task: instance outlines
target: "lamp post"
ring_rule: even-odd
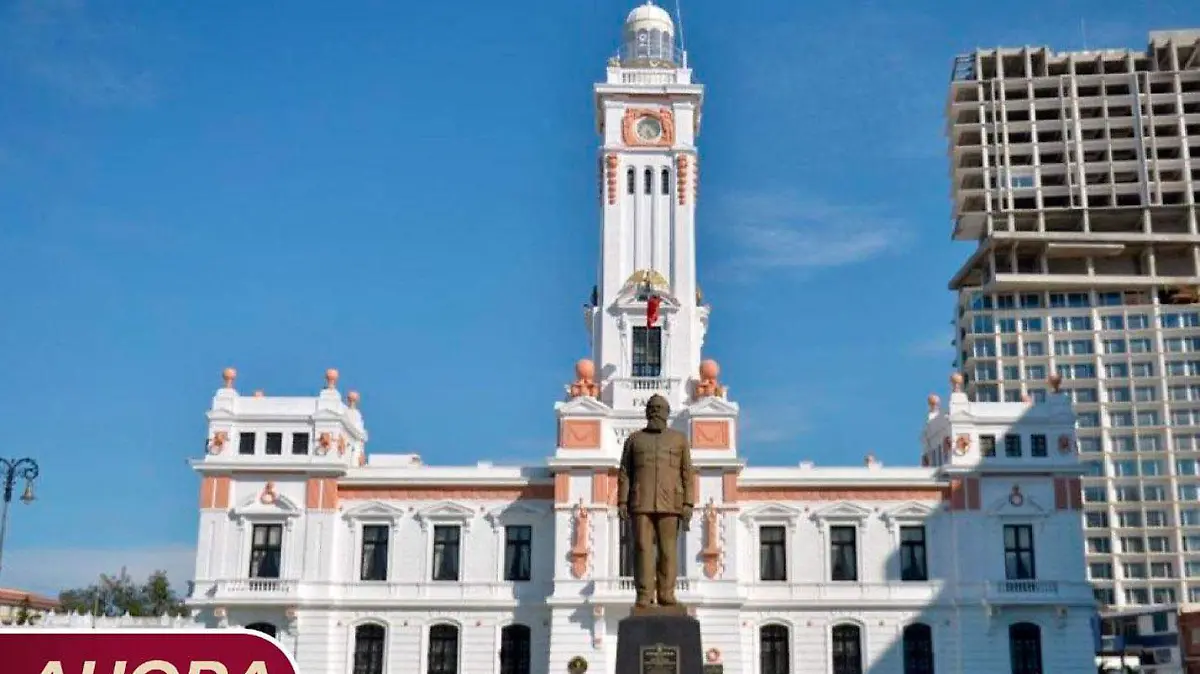
[[[39,467],[36,461],[31,458],[11,459],[0,458],[0,482],[3,486],[3,502],[0,508],[0,570],[2,567],[3,551],[7,526],[9,506],[13,498],[15,484],[18,478],[22,478],[26,481],[20,500],[27,505],[34,501],[33,482],[39,475]]]

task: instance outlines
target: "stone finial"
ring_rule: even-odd
[[[253,396],[256,398],[261,398],[265,396],[265,392],[261,389],[257,389],[259,390],[255,390]]]
[[[720,369],[718,362],[712,359],[706,359],[700,363],[698,373],[699,379],[694,388],[694,399],[698,400],[707,397],[724,397],[726,388],[720,384],[718,380]]]
[[[1059,394],[1062,382],[1062,378],[1060,374],[1054,373],[1049,376],[1048,381],[1052,389],[1053,393]]]
[[[930,393],[927,398],[927,402],[930,414],[936,414],[938,411],[940,403],[940,397],[935,394]]]
[[[580,359],[575,364],[575,381],[567,387],[570,398],[587,397],[599,397],[599,386],[594,382],[595,372],[595,363],[589,359]]]
[[[340,376],[338,370],[333,368],[329,368],[325,372],[326,389],[335,389],[337,385]]]
[[[864,459],[864,465],[868,467],[873,467],[878,465],[878,461],[873,453],[868,453]]]
[[[963,387],[965,379],[961,373],[955,371],[950,378],[950,383],[952,388],[952,392],[959,393],[963,392]]]
[[[229,389],[233,389],[237,374],[237,370],[231,367],[227,367],[222,371],[222,376],[224,383],[224,388]]]
[[[358,405],[360,401],[360,394],[356,391],[349,391],[346,397],[348,407],[352,409],[357,409]]]

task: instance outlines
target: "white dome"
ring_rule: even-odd
[[[645,4],[635,8],[628,15],[625,22],[625,31],[631,31],[657,29],[671,34],[675,31],[670,13],[654,4],[651,0],[647,0]]]

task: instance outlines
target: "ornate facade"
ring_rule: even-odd
[[[749,466],[738,446],[739,411],[715,363],[700,356],[710,313],[696,283],[694,226],[702,91],[676,44],[670,15],[649,3],[629,13],[622,48],[595,89],[600,151],[601,265],[585,317],[593,359],[580,360],[557,408],[558,438],[551,460],[524,467],[425,465],[419,456],[370,453],[359,396],[339,391],[337,371],[326,372],[326,387],[313,397],[243,396],[230,369],[209,410],[208,454],[192,463],[202,479],[193,609],[204,624],[250,626],[276,635],[307,674],[410,672],[442,674],[613,673],[616,627],[634,600],[628,530],[616,515],[616,474],[623,438],[643,424],[643,402],[657,392],[671,400],[674,427],[690,435],[697,474],[697,511],[681,541],[679,597],[702,623],[706,662],[732,674],[900,672],[912,673],[1091,672],[1093,598],[1085,577],[1079,478],[1071,404],[1060,395],[1039,403],[969,403],[956,375],[947,405],[932,395],[914,467],[885,467],[871,456],[856,467]]]

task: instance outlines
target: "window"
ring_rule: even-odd
[[[277,635],[277,629],[273,624],[261,622],[259,622],[246,625],[246,629],[259,632],[274,639]]]
[[[903,652],[904,674],[934,674],[934,662],[932,638],[932,631],[930,626],[922,623],[916,623],[906,627],[903,631]]]
[[[1004,438],[1005,456],[1013,458],[1021,457],[1022,453],[1021,444],[1021,437],[1018,435],[1006,435]]]
[[[835,626],[832,631],[832,674],[863,674],[861,653],[860,628],[854,625],[843,624]]]
[[[266,434],[265,455],[282,455],[282,445],[283,437],[282,433],[272,432]]]
[[[786,560],[786,529],[782,526],[764,526],[759,529],[760,549],[760,580],[767,581],[787,581]]]
[[[291,450],[293,455],[305,455],[309,453],[309,449],[310,441],[308,433],[296,433],[292,435],[292,448]]]
[[[255,452],[255,433],[251,432],[244,432],[239,434],[239,454],[244,455],[253,455]]]
[[[852,526],[832,526],[830,529],[831,581],[857,581],[856,529]]]
[[[1005,571],[1007,580],[1031,580],[1036,578],[1032,529],[1032,525],[1004,525]]]
[[[432,557],[432,579],[438,581],[455,581],[459,580],[460,527],[451,525],[434,526],[434,535]]]
[[[531,668],[531,632],[528,626],[517,624],[505,626],[501,631],[500,666],[500,674],[530,674]]]
[[[901,526],[900,531],[900,547],[901,581],[928,581],[926,555],[925,526]]]
[[[362,529],[362,541],[360,579],[364,581],[387,581],[389,537],[389,527],[385,525],[364,525]]]
[[[633,532],[633,517],[620,520],[619,529],[619,575],[624,578],[629,578],[634,576],[635,561],[635,550]]]
[[[1030,623],[1017,623],[1010,626],[1009,633],[1011,668],[1012,674],[1042,674],[1042,664],[1040,630],[1038,626]]]
[[[661,172],[661,194],[666,195],[670,194],[670,173],[668,169],[664,168]]]
[[[647,167],[644,172],[644,193],[648,195],[653,194],[653,170]]]
[[[385,639],[385,627],[375,624],[366,624],[356,627],[355,635],[353,674],[383,674],[383,662]]]
[[[995,436],[989,435],[980,435],[980,441],[982,456],[988,457],[992,457],[996,456],[996,440]]]
[[[438,624],[430,628],[429,637],[427,674],[458,674],[459,632],[458,628],[452,625]]]
[[[274,579],[280,577],[281,568],[283,524],[267,524],[265,525],[254,525],[252,529],[251,554],[249,574],[250,578],[259,578]]]
[[[634,168],[630,167],[627,171],[627,193],[631,195],[635,193],[636,189],[636,174]]]
[[[532,530],[531,526],[524,525],[520,526],[505,526],[504,579],[508,581],[529,581],[531,577],[531,550]]]
[[[632,377],[658,377],[661,373],[661,328],[655,327],[633,327]]]
[[[1031,457],[1048,457],[1047,446],[1047,437],[1043,434],[1035,434],[1031,436]]]
[[[790,661],[789,629],[780,625],[765,625],[760,630],[760,663],[759,674],[791,674]]]

